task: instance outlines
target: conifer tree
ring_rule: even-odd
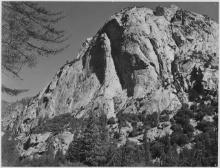
[[[143,139],[144,143],[143,142],[145,154],[145,165],[148,166],[149,166],[149,165],[151,158],[150,147],[150,143],[147,137],[147,133],[149,129],[149,127],[145,127],[144,135]]]
[[[61,12],[51,12],[45,8],[41,7],[35,2],[26,2],[6,1],[2,3],[2,72],[7,75],[11,74],[15,77],[21,79],[19,73],[24,66],[32,67],[36,64],[38,56],[48,56],[56,54],[64,50],[68,46],[61,44],[67,39],[63,30],[58,30],[55,26],[60,20],[64,18]],[[23,90],[11,89],[4,85],[2,87],[2,91],[16,96],[18,94],[28,90]]]
[[[79,138],[73,141],[69,150],[68,154],[68,158],[71,160],[76,159],[73,161],[77,161],[77,160],[87,165],[92,166],[104,166],[107,162],[107,154],[109,147],[108,139],[107,134],[106,124],[106,120],[102,120],[101,117],[99,118],[95,116],[95,114],[90,113],[85,130],[84,130]],[[79,154],[78,155],[77,157],[74,153],[75,153]],[[70,156],[73,154],[75,156]]]

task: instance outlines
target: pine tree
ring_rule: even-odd
[[[146,127],[145,130],[143,139],[144,143],[143,142],[145,154],[145,165],[148,166],[150,165],[151,156],[150,149],[150,143],[147,137],[147,132],[149,129],[149,127]]]
[[[64,17],[61,12],[51,12],[44,8],[39,6],[37,2],[24,2],[6,1],[2,3],[2,72],[7,75],[11,74],[15,77],[21,79],[19,73],[24,66],[32,67],[36,64],[38,56],[48,56],[56,54],[64,50],[68,46],[61,44],[67,40],[67,39],[63,30],[56,29],[55,24],[59,22]],[[28,90],[11,89],[4,85],[3,84],[2,91],[16,96],[18,94]]]
[[[146,116],[145,118],[144,127],[145,125],[144,134],[143,141],[145,142],[143,143],[145,152],[145,164],[146,166],[150,166],[151,164],[151,159],[150,144],[149,140],[147,136],[147,132],[153,127],[157,126],[159,118],[157,113],[155,112],[151,114]]]
[[[117,148],[117,146],[115,142],[111,142],[107,153],[107,162],[106,166],[120,166],[121,164],[121,150]]]
[[[107,120],[103,120],[100,116],[100,118],[95,117],[94,114],[90,113],[85,130],[81,133],[80,137],[75,140],[71,143],[71,146],[68,152],[68,159],[74,161],[79,161],[87,165],[92,166],[104,166],[107,162],[107,154],[109,147],[108,139],[107,134],[106,124]]]

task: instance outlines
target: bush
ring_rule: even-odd
[[[121,112],[120,111],[117,115],[119,125],[122,127],[125,127],[126,125],[126,121],[133,123],[137,122],[141,122],[139,121],[143,120],[143,115],[139,114],[140,115],[128,113],[124,114]]]
[[[154,158],[158,157],[159,158],[164,151],[164,144],[163,144],[159,142],[155,142],[155,143],[151,145],[150,149],[152,158],[156,159]]]
[[[182,126],[179,124],[175,124],[171,126],[171,129],[175,132],[182,132]]]
[[[194,142],[195,140],[195,145],[193,149],[194,151],[194,153],[200,153],[200,155],[198,158],[194,158],[198,161],[200,161],[202,167],[203,166],[217,166],[218,160],[218,134],[217,130],[211,130],[205,133],[202,133],[196,136]]]
[[[194,132],[194,127],[190,124],[186,124],[182,126],[183,130],[183,133],[188,134],[186,133]]]
[[[182,133],[177,132],[173,132],[175,133],[172,133],[171,138],[171,144],[175,144],[175,143],[180,146],[182,146],[188,143],[189,143],[189,139],[188,136]]]
[[[130,166],[136,163],[141,163],[139,162],[143,159],[143,155],[144,153],[143,148],[142,148],[134,143],[132,142],[127,141],[125,145],[119,148],[121,154],[120,163],[120,164],[116,166]]]
[[[112,117],[108,119],[107,123],[108,125],[112,125],[116,123],[114,117]]]
[[[196,127],[198,129],[204,132],[206,132],[213,129],[213,123],[203,120],[201,122],[200,121]]]
[[[132,132],[129,133],[129,137],[135,137],[141,134],[142,132],[142,130],[138,130],[137,128],[134,128]]]
[[[21,166],[36,167],[49,167],[54,166],[52,167],[65,166],[86,166],[79,162],[77,162],[73,163],[69,162],[66,158],[62,153],[60,150],[58,150],[54,158],[53,152],[52,154],[50,151],[45,152],[41,157],[37,158],[33,158],[32,160],[28,159],[29,158],[24,159],[17,164],[17,166]]]
[[[197,162],[197,164],[193,155],[193,151],[186,148],[182,148],[184,149],[180,152],[179,159],[178,167],[179,166],[188,166],[186,167],[193,166],[202,166],[201,163]]]
[[[170,120],[171,124],[174,124],[175,122],[174,118],[171,118]]]
[[[169,115],[164,115],[160,116],[160,120],[159,118],[160,122],[164,122],[169,121]]]
[[[119,139],[120,138],[120,134],[118,132],[114,132],[114,134],[113,138],[115,139]]]
[[[214,105],[210,104],[207,105],[203,104],[203,101],[198,107],[194,107],[194,109],[195,117],[196,121],[201,121],[205,115],[216,115],[214,114],[218,113],[218,105]]]
[[[205,115],[206,114],[201,111],[198,111],[195,116],[195,120],[197,121],[201,121]]]
[[[217,127],[218,123],[218,115],[216,115],[213,117],[214,123]]]
[[[168,110],[164,110],[159,114],[162,115],[168,115],[173,113],[173,112]]]
[[[188,106],[184,105],[183,106],[180,110],[179,109],[176,115],[175,114],[174,118],[176,122],[177,123],[183,125],[185,125],[189,123],[189,119],[193,117],[194,117],[193,111],[188,108]]]
[[[146,125],[150,125],[152,127],[156,127],[158,124],[159,117],[157,112],[155,112],[151,114],[146,116],[145,123]]]
[[[39,125],[36,127],[32,129],[32,133],[39,133],[48,132],[59,133],[63,131],[65,127],[65,126],[69,124],[69,127],[74,130],[79,127],[82,123],[81,119],[77,119],[70,115],[72,114],[68,113],[65,113],[67,114],[58,115],[60,116],[55,116],[55,117],[51,119],[47,119],[47,118],[39,120]]]

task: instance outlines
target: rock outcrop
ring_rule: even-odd
[[[202,15],[181,9],[175,6],[168,8],[159,7],[153,10],[144,7],[138,8],[136,7],[124,9],[111,17],[97,33],[94,37],[87,39],[75,60],[64,65],[56,74],[48,85],[36,96],[32,100],[26,108],[20,115],[18,120],[13,127],[17,136],[19,153],[23,157],[30,157],[34,155],[39,155],[46,150],[48,144],[53,141],[54,151],[61,150],[65,152],[74,135],[74,131],[69,131],[69,122],[59,125],[61,130],[55,133],[49,130],[34,132],[41,124],[66,115],[73,118],[87,118],[89,110],[97,115],[101,109],[108,117],[117,119],[117,113],[130,114],[143,114],[147,115],[157,111],[159,115],[162,111],[166,110],[175,112],[184,103],[189,103],[201,96],[204,92],[208,92],[216,91],[218,86],[218,24],[214,21],[207,17]],[[158,131],[156,127],[149,132],[150,139],[169,133],[169,123],[165,128]],[[125,137],[132,131],[131,125],[128,123],[127,129],[122,127],[122,132]],[[140,135],[136,137],[144,137]]]

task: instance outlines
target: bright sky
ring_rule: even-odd
[[[77,53],[83,41],[88,37],[95,35],[96,33],[110,16],[119,11],[123,8],[127,7],[136,6],[144,6],[153,9],[158,5],[169,7],[172,3],[184,9],[190,10],[201,14],[205,14],[218,21],[218,2],[152,2],[88,2],[41,2],[40,4],[48,9],[58,11],[63,11],[66,16],[60,23],[59,21],[58,27],[64,29],[70,37],[69,41],[70,47],[58,55],[47,58],[39,58],[38,63],[35,67],[31,69],[26,67],[21,71],[20,75],[24,80],[20,80],[5,76],[6,75],[2,74],[2,82],[7,86],[12,88],[25,89],[30,89],[29,91],[20,95],[16,97],[12,97],[7,95],[2,95],[2,99],[9,101],[15,101],[24,97],[30,96],[34,96],[50,82],[52,78],[62,65],[68,60],[73,60]]]

